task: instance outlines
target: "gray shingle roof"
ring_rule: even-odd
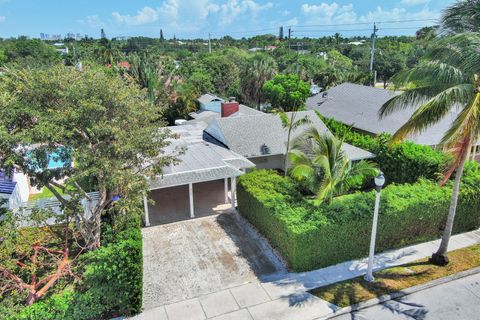
[[[204,130],[225,145],[231,150],[248,158],[260,156],[286,154],[287,130],[283,127],[279,116],[274,114],[263,114],[254,116],[234,117],[216,119]],[[295,119],[306,117],[312,122],[299,127],[291,133],[291,141],[306,131],[309,127],[315,127],[321,133],[330,133],[325,125],[313,111],[298,111]],[[351,160],[356,160],[375,156],[367,151],[350,146],[351,147],[344,146]],[[289,117],[292,114],[288,113]]]
[[[328,90],[325,99],[322,93],[312,97],[307,100],[307,108],[317,110],[325,117],[332,118],[358,129],[375,134],[379,134],[383,132],[393,134],[406,122],[414,112],[415,108],[412,108],[394,113],[381,120],[378,117],[378,111],[385,102],[402,92],[392,91],[349,83],[345,83]],[[448,114],[438,123],[427,129],[421,134],[409,137],[414,142],[425,145],[437,145],[457,115],[457,111],[453,111]]]
[[[207,104],[213,101],[224,101],[223,99],[215,95],[209,93],[201,95],[198,99],[198,101],[203,104]]]
[[[173,141],[171,147],[167,148],[167,152],[173,152],[175,147],[186,147],[185,154],[178,156],[179,164],[164,167],[163,171],[163,175],[149,181],[149,186],[150,190],[192,183],[215,180],[242,175],[241,169],[254,167],[254,164],[240,155],[230,150],[207,142],[202,139],[203,134],[203,130],[201,126],[189,125],[181,125],[167,128],[179,135],[179,139]]]

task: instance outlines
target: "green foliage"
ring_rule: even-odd
[[[284,111],[293,111],[303,108],[310,92],[310,88],[308,84],[300,79],[297,75],[291,74],[286,75],[276,75],[273,79],[266,82],[263,86],[262,91],[265,99],[271,103],[273,109],[280,109]]]
[[[53,46],[49,45],[42,41],[37,39],[29,39],[25,37],[20,37],[15,40],[9,40],[4,48],[3,60],[7,63],[11,63],[19,65],[32,67],[37,66],[53,65],[61,61],[60,55]]]
[[[102,319],[136,314],[141,311],[142,301],[142,277],[143,273],[142,241],[140,229],[140,220],[138,212],[129,214],[125,223],[114,228],[110,227],[105,232],[104,243],[100,249],[83,254],[77,264],[75,272],[83,277],[72,287],[67,287],[64,291],[58,292],[26,308],[0,308],[8,320],[37,320],[62,319],[71,320]]]
[[[352,259],[364,257],[368,252],[373,211],[375,192],[361,192],[334,198],[329,205],[314,206],[304,199],[293,181],[288,178],[284,178],[272,171],[258,170],[244,175],[239,179],[238,194],[239,211],[268,238],[274,247],[279,249],[294,271],[304,271],[326,266]],[[451,186],[439,187],[435,182],[421,180],[414,184],[388,186],[382,192],[377,238],[377,251],[382,251],[436,238],[441,235],[448,212],[451,194]],[[465,184],[462,186],[454,229],[455,233],[476,229],[480,226],[480,217],[478,213],[480,206],[479,190],[480,182],[480,172],[477,164],[473,164],[465,173]]]
[[[388,183],[412,183],[421,177],[432,180],[439,180],[451,158],[451,156],[442,152],[434,150],[427,146],[420,145],[407,141],[396,145],[390,146],[390,137],[387,133],[374,137],[351,130],[351,128],[333,119],[324,118],[317,113],[324,123],[335,136],[339,137],[343,137],[344,141],[360,148],[370,151],[376,155],[375,161],[384,173]]]
[[[170,144],[171,132],[158,129],[165,124],[161,120],[161,110],[148,99],[145,91],[140,89],[133,81],[126,81],[116,74],[111,75],[97,69],[86,68],[81,71],[66,66],[57,66],[46,69],[33,69],[7,70],[0,80],[0,90],[3,94],[0,98],[0,167],[10,167],[15,166],[28,175],[32,184],[39,188],[46,186],[67,209],[66,214],[78,217],[85,214],[78,204],[86,191],[81,184],[87,179],[93,179],[96,183],[100,201],[92,208],[88,219],[84,216],[76,226],[88,248],[98,247],[100,241],[99,218],[104,209],[108,207],[113,196],[120,195],[124,199],[139,197],[146,188],[146,177],[160,175],[164,166],[174,159],[169,156],[159,156],[160,151]],[[45,155],[56,151],[65,163],[61,168],[48,169]],[[74,188],[64,188],[63,193],[72,197],[67,200],[65,196],[56,193],[54,187],[59,180]],[[145,159],[156,159],[149,166],[145,166]],[[71,166],[66,159],[74,159],[75,165]],[[35,145],[34,151],[22,146]],[[59,151],[58,146],[67,146]],[[37,170],[39,162],[42,170]]]
[[[344,141],[336,139],[332,134],[320,134],[314,127],[294,141],[293,150],[289,153],[289,157],[292,167],[289,174],[304,185],[312,192],[316,194],[316,203],[328,202],[334,197],[348,192],[356,188],[361,187],[366,179],[375,176],[378,172],[374,165],[365,161],[361,161],[356,163],[351,163],[342,147]]]

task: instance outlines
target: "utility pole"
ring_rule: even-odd
[[[370,73],[373,74],[374,60],[375,48],[375,44],[377,35],[378,27],[377,29],[375,22],[374,24],[372,38],[371,52],[370,63]],[[375,86],[375,82],[373,84],[373,86]],[[373,80],[375,81],[377,80]]]
[[[208,36],[209,37],[208,40],[208,45],[209,53],[211,53],[211,33],[209,33]]]

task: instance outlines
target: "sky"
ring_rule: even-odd
[[[98,38],[102,27],[109,38],[121,36],[141,36],[158,37],[161,28],[166,38],[207,38],[210,32],[213,38],[228,35],[238,38],[268,33],[277,34],[280,26],[284,26],[285,34],[290,26],[293,36],[306,36],[315,37],[334,34],[338,32],[345,36],[360,35],[369,36],[373,27],[372,23],[377,21],[379,28],[379,36],[394,35],[413,35],[418,28],[434,24],[441,14],[441,10],[456,0],[375,0],[361,1],[345,0],[327,1],[305,0],[109,0],[55,0],[0,0],[0,37],[7,38],[22,35],[39,38],[40,33],[54,34],[79,33]]]

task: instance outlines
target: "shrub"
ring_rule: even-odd
[[[368,254],[374,202],[375,192],[361,192],[334,198],[330,204],[315,207],[304,199],[291,179],[281,177],[272,171],[256,170],[239,178],[238,195],[238,204],[240,212],[268,238],[273,246],[277,247],[287,260],[291,269],[295,271],[304,271],[326,266],[352,259],[363,257]],[[448,211],[451,193],[451,186],[441,187],[435,183],[421,178],[417,183],[402,185],[391,184],[382,191],[381,203],[377,235],[377,250],[382,251],[436,238],[441,236]],[[480,177],[478,166],[473,164],[468,166],[461,192],[454,230],[455,234],[480,227],[480,218],[478,211],[480,204],[479,195]]]
[[[132,213],[127,222],[123,223],[120,229],[113,228],[106,224],[103,231],[104,239],[100,248],[83,254],[78,261],[75,272],[82,275],[82,279],[72,288],[68,288],[64,291],[53,295],[30,306],[23,309],[9,319],[63,319],[74,320],[111,318],[122,315],[132,315],[141,311],[142,303],[143,260],[142,255],[142,240],[140,228],[140,218],[138,214]]]
[[[317,113],[324,123],[335,136],[339,138],[344,137],[346,142],[360,148],[368,150],[376,155],[375,161],[386,175],[388,183],[412,183],[416,181],[421,177],[437,181],[441,176],[446,166],[451,159],[449,155],[439,151],[434,150],[428,146],[419,145],[409,141],[404,142],[393,146],[388,146],[391,136],[387,134],[382,134],[376,137],[354,131],[348,126],[333,119],[325,118]]]

